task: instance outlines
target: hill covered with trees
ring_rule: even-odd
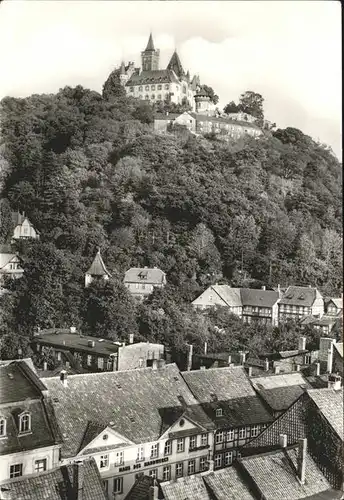
[[[257,343],[262,335],[257,328],[240,325],[235,318],[203,317],[190,310],[190,302],[211,283],[220,282],[240,286],[304,284],[317,286],[324,294],[338,295],[342,288],[342,231],[341,166],[330,150],[294,128],[279,129],[258,139],[248,138],[228,143],[193,136],[187,132],[167,135],[156,135],[151,128],[152,110],[148,104],[126,97],[120,89],[107,98],[79,86],[75,88],[67,87],[52,95],[36,95],[23,99],[7,97],[1,101],[1,193],[0,243],[7,242],[13,229],[10,215],[13,210],[24,210],[41,235],[40,241],[18,242],[18,250],[23,257],[24,277],[7,285],[10,291],[0,298],[1,314],[2,355],[10,357],[20,344],[24,347],[36,327],[58,327],[74,325],[100,337],[122,338],[132,331],[142,338],[163,341],[173,346],[184,346],[187,341],[200,345],[206,338],[214,350]],[[168,286],[162,291],[156,291],[145,304],[137,305],[122,284],[124,273],[130,266],[157,266],[167,273]],[[84,275],[99,247],[112,277],[111,283],[84,288]],[[297,328],[275,332],[276,341],[266,341],[266,347],[294,345]],[[213,329],[221,320],[228,332],[222,340]]]

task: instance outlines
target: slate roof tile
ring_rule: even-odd
[[[343,419],[343,387],[339,390],[335,390],[331,388],[324,389],[312,389],[308,391],[309,396],[320,410],[322,414],[332,427],[341,439],[344,440]]]
[[[287,305],[300,305],[302,306],[311,307],[317,298],[322,298],[321,294],[320,294],[316,288],[295,286],[290,286],[286,291],[282,297],[279,303]]]
[[[238,473],[238,472],[234,466],[227,468],[204,475],[203,479],[217,500],[250,500],[255,498],[250,492]]]
[[[191,475],[193,476],[184,477],[176,480],[163,483],[160,485],[164,495],[165,500],[213,500],[205,485],[203,479],[201,475]]]

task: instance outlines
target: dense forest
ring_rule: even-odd
[[[126,97],[120,87],[102,94],[80,87],[65,87],[56,94],[31,96],[23,99],[7,97],[1,101],[0,180],[1,186],[0,243],[8,242],[12,231],[11,211],[24,211],[40,234],[40,240],[15,244],[23,260],[24,278],[7,284],[9,292],[0,297],[1,357],[15,357],[19,347],[26,352],[28,340],[36,328],[69,326],[74,325],[86,332],[104,338],[122,339],[132,332],[139,338],[160,341],[183,350],[187,342],[194,343],[197,350],[206,339],[211,350],[248,348],[254,352],[295,346],[299,330],[296,324],[274,329],[242,325],[238,319],[220,310],[203,317],[192,310],[189,303],[210,284],[217,282],[251,287],[304,284],[317,286],[325,295],[339,295],[342,288],[342,230],[341,165],[328,147],[316,142],[296,128],[278,129],[257,139],[246,137],[236,142],[223,142],[213,137],[205,139],[181,130],[168,136],[155,134],[152,127],[153,111],[150,105]],[[163,291],[157,291],[143,304],[136,304],[122,284],[124,272],[132,266],[157,266],[167,273],[168,284]],[[112,278],[109,282],[84,288],[84,274],[90,265],[99,246]]]

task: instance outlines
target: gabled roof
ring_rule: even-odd
[[[37,377],[36,373],[31,370],[24,360],[14,361],[9,364],[0,366],[0,404],[9,403],[21,402],[25,400],[36,399],[40,398],[42,395],[42,391],[46,390],[46,388],[39,378]]]
[[[335,390],[331,388],[325,389],[312,389],[307,392],[309,396],[319,409],[324,417],[329,423],[341,439],[342,441],[344,440],[343,419],[343,387],[339,390]]]
[[[153,40],[152,33],[150,33],[150,34],[147,45],[145,51],[155,51],[154,43]]]
[[[107,270],[104,263],[100,253],[100,249],[99,249],[91,265],[86,274],[88,274],[92,276],[102,276],[106,275],[110,277],[111,277],[111,275]]]
[[[343,309],[343,298],[330,298],[328,303],[331,302],[339,309]]]
[[[216,500],[249,500],[254,499],[245,483],[240,476],[235,466],[206,474],[202,477],[205,483],[212,492],[213,496]]]
[[[294,373],[272,375],[255,377],[250,379],[252,384],[254,388],[258,390],[262,389],[269,390],[269,389],[282,388],[289,386],[295,386],[303,385],[307,386],[307,382],[303,376],[299,371]]]
[[[297,466],[297,448],[289,448],[265,454],[242,458],[240,464],[246,472],[252,479],[259,489],[263,497],[267,500],[274,500],[284,498],[290,500],[298,500],[311,498],[315,495],[332,489],[330,484],[315,463],[309,453],[307,453],[306,460],[306,480],[304,484],[300,484],[296,474]]]
[[[188,386],[196,398],[202,403],[210,402],[214,401],[214,395],[220,401],[236,398],[241,398],[247,396],[255,396],[255,392],[251,385],[243,366],[236,366],[234,367],[215,368],[204,370],[198,370],[183,372],[182,375]]]
[[[158,284],[162,284],[166,275],[163,271],[157,268],[130,268],[125,274],[124,283],[137,283]]]
[[[184,70],[182,66],[181,62],[176,50],[175,50],[168,64],[167,69],[169,70],[173,70],[178,77],[180,78],[184,76],[185,74]]]
[[[151,70],[143,71],[139,74],[133,74],[127,82],[125,86],[130,86],[150,84],[169,83],[179,83],[179,80],[176,74],[171,70],[166,69],[164,70]]]
[[[288,288],[280,300],[279,304],[292,305],[299,305],[309,307],[311,307],[316,299],[321,299],[322,297],[319,291],[315,288],[309,287],[293,286],[289,286]]]
[[[67,376],[67,387],[64,387],[59,378],[53,378],[43,379],[49,391],[64,439],[62,450],[64,456],[74,456],[82,443],[89,421],[98,422],[102,425],[108,425],[114,430],[131,441],[139,443],[158,440],[161,434],[162,419],[159,410],[165,407],[182,406],[179,397],[182,396],[187,406],[197,404],[196,400],[187,386],[175,364],[170,364],[158,369],[146,368],[120,372],[106,372]]]
[[[279,297],[279,293],[275,291],[271,291],[267,290],[257,289],[241,288],[241,294],[242,304],[245,306],[254,306],[267,307],[271,307],[278,301]]]
[[[74,464],[65,465],[55,469],[44,472],[34,476],[21,478],[0,486],[9,490],[12,499],[19,500],[30,500],[34,499],[39,500],[56,500],[77,498],[77,492],[76,487],[78,483],[77,478],[78,474],[82,474],[83,482],[82,496],[83,500],[107,500],[107,496],[103,488],[101,478],[94,458],[84,461],[82,465]]]
[[[151,488],[156,482],[155,478],[148,476],[144,475],[138,477],[135,482],[133,486],[125,498],[125,500],[153,500],[150,492]],[[159,487],[158,498],[163,498],[161,493],[161,489]]]
[[[20,259],[17,254],[12,251],[10,252],[1,252],[1,249],[0,251],[0,271],[8,264],[12,262],[19,263],[20,261]],[[20,271],[21,270],[17,269],[16,272]],[[2,271],[5,272],[7,271]]]
[[[334,348],[338,353],[341,358],[343,358],[343,342],[338,342],[333,344],[334,346]]]
[[[220,296],[220,298],[226,302],[228,306],[233,307],[238,307],[242,306],[242,304],[240,292],[240,288],[233,288],[227,285],[214,285],[210,287],[214,290],[214,292]]]
[[[212,500],[212,497],[208,491],[204,483],[202,475],[193,475],[189,476],[180,478],[175,481],[172,481],[161,483],[161,488],[163,492],[165,500]]]

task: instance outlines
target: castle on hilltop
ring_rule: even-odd
[[[159,65],[160,53],[159,49],[155,49],[152,34],[150,34],[146,48],[141,54],[142,68],[136,68],[132,61],[127,66],[123,61],[120,68],[120,82],[124,87],[128,96],[152,102],[167,101],[177,104],[189,104],[194,111],[197,111],[199,106],[204,104],[204,99],[196,97],[200,90],[200,81],[198,76],[196,75],[191,78],[189,71],[185,72],[183,68],[179,57],[176,50],[174,52],[168,64],[166,69],[159,69]]]

